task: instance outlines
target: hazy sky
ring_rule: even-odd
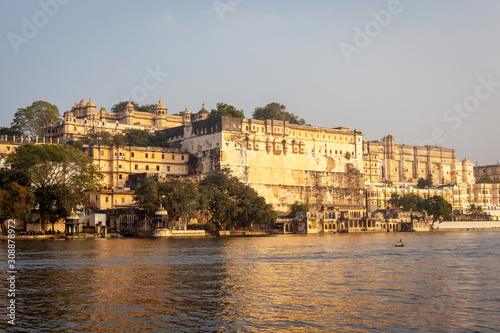
[[[288,110],[315,126],[357,128],[363,131],[365,139],[376,140],[392,132],[397,142],[415,145],[435,144],[456,149],[459,160],[467,157],[482,164],[493,164],[500,160],[500,42],[500,2],[493,0],[389,1],[251,0],[181,1],[131,1],[57,0],[23,1],[1,0],[0,21],[1,39],[0,43],[2,111],[0,126],[9,126],[17,108],[26,107],[36,100],[45,100],[58,106],[61,114],[75,102],[91,97],[98,107],[110,108],[117,101],[131,99],[140,104],[156,103],[161,97],[171,114],[187,108],[196,113],[204,101],[209,110],[221,101],[244,110],[248,118],[255,108],[275,101],[286,105]]]

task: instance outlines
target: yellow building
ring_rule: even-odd
[[[395,140],[392,133],[380,140],[370,141],[363,141],[363,164],[365,181],[369,183],[391,182],[416,183],[419,178],[427,179],[430,175],[435,183],[445,184],[450,183],[455,179],[457,183],[465,182],[470,184],[473,183],[469,174],[467,178],[463,180],[458,180],[452,176],[459,171],[462,175],[462,166],[456,161],[454,149],[448,149],[436,146],[426,146],[424,147],[401,144],[395,144]],[[467,164],[464,168],[469,172],[471,165]]]
[[[193,155],[193,163],[196,173],[205,174],[214,169],[230,168],[236,177],[253,188],[280,212],[287,212],[294,201],[306,202],[311,205],[352,206],[364,207],[364,187],[362,175],[363,166],[362,151],[362,131],[343,128],[327,128],[289,124],[288,122],[269,120],[261,120],[221,117],[186,124],[180,127],[165,130],[169,138],[170,143],[187,150]]]
[[[117,146],[110,146],[95,145],[84,147],[84,153],[88,156],[92,157],[93,163],[101,173],[101,185],[103,189],[99,195],[89,195],[91,205],[98,209],[108,209],[130,207],[135,205],[133,199],[134,191],[131,187],[130,180],[131,175],[145,174],[149,177],[164,178],[172,177],[187,176],[189,172],[189,153],[185,150],[169,148],[149,147]]]
[[[43,144],[56,143],[54,139],[48,138],[40,138],[17,136],[10,136],[0,135],[0,170],[8,169],[5,162],[8,155],[16,150],[20,145],[29,144]]]
[[[479,180],[480,178],[484,177],[488,177],[496,181],[500,181],[500,163],[495,165],[475,166],[474,168],[474,172],[475,178]]]
[[[172,115],[167,114],[167,108],[160,99],[153,112],[143,112],[135,110],[133,105],[130,101],[123,111],[115,113],[109,112],[103,107],[99,110],[97,110],[94,102],[90,98],[89,101],[82,100],[65,113],[60,121],[45,129],[45,136],[58,139],[61,143],[65,143],[77,140],[92,132],[109,132],[114,134],[118,134],[128,129],[133,129],[148,130],[152,133],[157,130],[179,126],[194,121],[202,120],[207,118],[209,113],[206,109],[204,104],[199,112],[192,114],[187,108],[183,111]]]
[[[389,200],[393,194],[406,195],[404,194],[414,193],[426,199],[435,195],[441,196],[451,203],[454,209],[461,209],[466,210],[473,204],[482,206],[485,211],[500,211],[500,184],[458,184],[455,186],[436,189],[418,189],[410,186],[402,187],[398,187],[376,186],[372,184],[367,187],[367,208],[368,212],[373,212],[380,209],[386,209],[389,205]]]

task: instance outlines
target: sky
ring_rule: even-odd
[[[22,1],[0,0],[0,73],[1,111],[0,126],[9,126],[16,110],[30,105],[37,100],[44,100],[56,105],[62,114],[76,102],[92,98],[98,108],[104,107],[108,110],[119,101],[131,99],[139,104],[157,103],[161,97],[171,115],[187,108],[196,113],[204,102],[209,111],[222,101],[243,110],[249,119],[254,109],[276,101],[313,126],[361,129],[366,140],[376,140],[393,133],[397,143],[413,145],[436,145],[455,149],[459,161],[466,157],[480,165],[495,164],[500,160],[500,42],[499,1],[493,0],[398,0],[371,1],[291,0],[208,0],[175,1],[155,0],[132,1],[58,0]]]

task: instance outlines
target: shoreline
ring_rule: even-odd
[[[15,240],[27,240],[50,241],[78,240],[85,239],[131,238],[144,238],[144,236],[130,236],[126,237],[123,235],[113,233],[111,234],[107,234],[105,238],[98,234],[80,234],[76,236],[67,236],[62,234],[58,235],[16,235]],[[474,231],[500,231],[500,228],[496,227],[490,228],[447,228],[443,229],[437,228],[433,230],[426,231],[396,232],[391,232],[391,234],[421,233],[438,232]],[[290,235],[300,235],[293,233],[277,233],[255,232],[241,232],[222,236],[216,236],[208,234],[200,237],[254,237]],[[353,234],[372,234],[385,233],[387,232],[350,232]],[[0,236],[0,241],[8,241],[8,236]],[[310,235],[333,234],[337,234],[335,233],[314,233]],[[173,236],[157,237],[152,236],[149,238],[172,238]],[[307,233],[299,234],[302,235],[308,235]],[[182,236],[175,236],[177,238]],[[184,236],[190,238],[190,236]]]

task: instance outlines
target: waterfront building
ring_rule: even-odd
[[[61,120],[45,129],[45,137],[54,138],[61,143],[66,143],[80,139],[90,133],[97,132],[109,132],[113,134],[118,134],[128,129],[133,129],[148,130],[151,134],[155,131],[178,126],[195,121],[206,119],[209,113],[204,104],[199,112],[194,114],[186,108],[184,111],[171,115],[167,114],[167,109],[161,99],[151,112],[144,112],[135,110],[133,105],[130,101],[126,106],[125,109],[119,112],[109,112],[103,107],[99,110],[96,109],[96,105],[90,98],[88,102],[82,99],[79,104],[75,103],[71,109],[65,112]]]
[[[386,209],[389,205],[388,201],[390,200],[393,194],[403,195],[413,193],[418,195],[425,199],[436,195],[445,198],[448,202],[452,204],[454,210],[467,210],[473,204],[482,206],[485,212],[491,212],[493,215],[500,214],[500,184],[470,184],[468,185],[463,183],[448,187],[424,189],[419,189],[412,186],[377,186],[371,183],[367,188],[367,211],[372,212],[382,209]]]
[[[0,170],[8,169],[5,162],[8,155],[16,150],[20,146],[26,144],[41,144],[58,143],[49,138],[40,138],[17,136],[10,136],[0,135]]]
[[[101,183],[102,189],[99,194],[89,194],[90,204],[98,210],[131,207],[136,206],[133,199],[134,193],[134,189],[131,183],[131,178],[135,175],[144,175],[146,177],[154,177],[157,179],[165,179],[169,177],[178,177],[187,176],[189,172],[189,154],[186,150],[171,148],[149,147],[119,146],[91,145],[93,146],[84,146],[83,150],[86,155],[92,157],[93,163],[101,173]]]
[[[459,163],[456,159],[454,149],[448,149],[437,146],[426,146],[424,147],[401,144],[395,144],[394,135],[390,134],[380,140],[371,141],[363,140],[363,156],[364,178],[365,182],[370,183],[393,182],[412,183],[416,183],[419,178],[425,179],[432,177],[433,181],[438,184],[459,183],[474,184],[473,164],[467,159]]]
[[[167,134],[169,143],[190,152],[193,159],[192,165],[194,173],[203,175],[214,169],[230,168],[236,177],[253,188],[280,212],[288,212],[291,204],[295,201],[305,202],[312,206],[354,206],[364,210],[365,206],[363,177],[362,134],[361,130],[351,130],[343,127],[331,128],[297,125],[282,121],[220,117],[185,124],[181,126],[164,130]]]

